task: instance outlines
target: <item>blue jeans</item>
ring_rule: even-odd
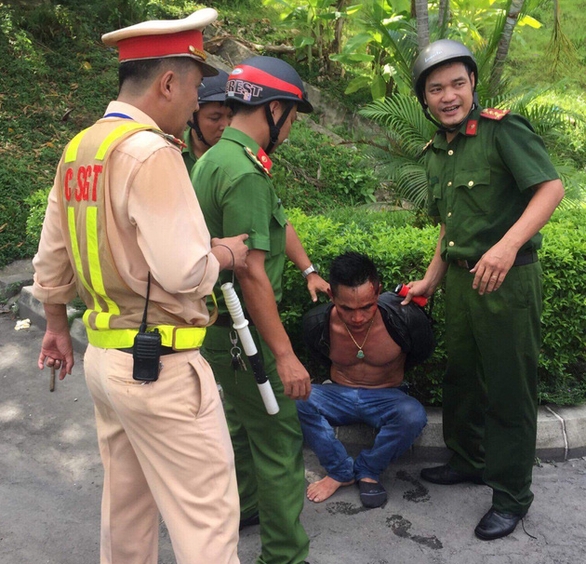
[[[297,400],[297,408],[305,442],[316,454],[327,475],[337,481],[342,482],[371,478],[378,481],[380,475],[391,462],[395,460],[410,447],[427,423],[426,412],[422,405],[416,400],[397,388],[368,389],[347,387],[332,383],[323,385],[313,384],[309,400]],[[354,462],[342,444],[336,437],[333,427],[353,424],[363,422],[378,431],[372,448],[361,451]]]

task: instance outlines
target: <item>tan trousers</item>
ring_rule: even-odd
[[[238,527],[240,514],[232,447],[221,403],[211,369],[197,350],[161,356],[163,365],[158,382],[143,384],[132,379],[132,355],[115,350],[100,349],[89,345],[84,359],[87,384],[94,400],[99,447],[104,468],[101,537],[101,564],[158,564],[159,511],[166,523],[178,564],[237,564]]]

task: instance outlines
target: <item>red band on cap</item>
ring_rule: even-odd
[[[279,79],[268,73],[256,68],[256,67],[245,65],[237,65],[230,75],[228,80],[239,80],[248,81],[253,83],[259,85],[291,93],[300,100],[303,100],[303,93],[299,88],[292,84]],[[238,69],[242,69],[242,73],[234,73]]]
[[[203,48],[203,33],[199,30],[188,30],[186,31],[170,34],[152,35],[145,35],[124,39],[118,42],[119,56],[119,61],[155,58],[174,56],[189,55],[195,56],[204,62],[206,58]]]

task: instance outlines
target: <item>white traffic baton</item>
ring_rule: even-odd
[[[233,322],[233,327],[237,332],[243,347],[245,353],[249,361],[262,398],[266,409],[267,413],[271,415],[278,413],[279,407],[270,383],[266,375],[261,358],[251,334],[249,327],[249,322],[244,315],[240,301],[231,282],[227,282],[221,286],[226,306],[229,312]]]

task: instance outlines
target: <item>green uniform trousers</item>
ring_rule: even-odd
[[[537,420],[537,373],[540,342],[540,321],[542,305],[542,277],[540,263],[512,267],[500,288],[495,292],[481,296],[472,287],[473,275],[467,269],[451,264],[448,269],[446,281],[446,347],[448,360],[443,392],[443,426],[445,444],[454,452],[449,464],[454,469],[479,476],[493,489],[493,506],[499,511],[525,515],[533,499],[531,485],[535,451]]]
[[[234,450],[242,518],[247,518],[259,511],[262,549],[256,564],[298,564],[304,562],[309,550],[309,539],[299,519],[304,505],[305,493],[304,463],[302,450],[303,439],[297,414],[295,402],[284,395],[282,383],[277,373],[275,360],[269,349],[252,326],[251,331],[264,363],[265,370],[276,396],[281,411],[274,415],[267,414],[250,366],[247,361],[247,371],[235,371],[231,364],[229,329],[221,327],[210,327],[206,335],[203,352],[224,392],[226,416]]]

